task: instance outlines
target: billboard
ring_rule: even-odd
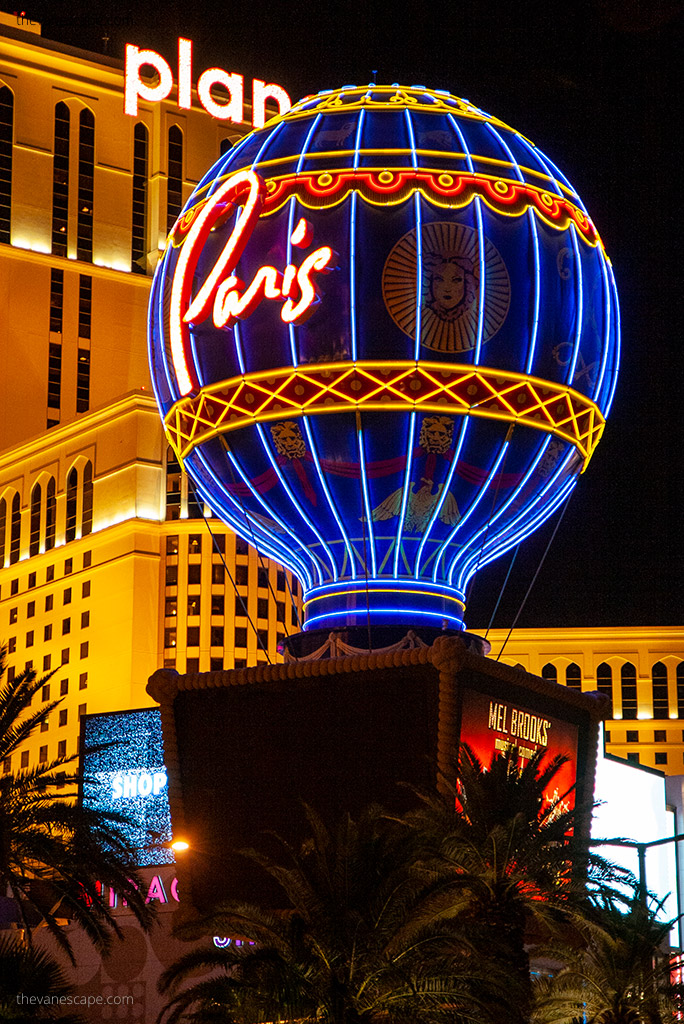
[[[81,748],[82,798],[84,805],[96,810],[124,814],[129,821],[124,826],[124,834],[135,852],[138,866],[160,865],[174,862],[174,855],[167,845],[172,837],[159,708],[153,708],[85,716],[82,725]]]
[[[574,787],[577,775],[578,725],[510,700],[493,699],[487,694],[468,689],[463,696],[461,734],[461,742],[467,744],[486,767],[493,755],[511,746],[516,748],[522,761],[526,761],[539,750],[545,750],[550,758],[559,755],[567,756],[568,760],[553,779],[546,797],[549,803],[562,802],[562,810],[571,810],[575,803]]]

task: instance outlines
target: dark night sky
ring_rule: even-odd
[[[559,164],[579,191],[604,240],[614,266],[621,301],[623,332],[623,366],[611,419],[587,473],[580,480],[518,625],[680,625],[683,566],[680,518],[683,507],[681,414],[684,247],[682,243],[684,3],[665,0],[589,0],[585,3],[448,2],[415,4],[412,13],[401,21],[398,7],[372,0],[356,3],[256,0],[210,4],[51,0],[25,8],[43,24],[43,36],[102,52],[105,33],[110,56],[122,57],[126,41],[162,52],[173,66],[178,35],[194,40],[196,74],[212,64],[282,84],[294,98],[329,86],[368,82],[374,69],[378,80],[445,88],[474,102],[524,133]],[[522,546],[494,625],[510,626],[552,532],[554,519]],[[506,556],[476,578],[467,619],[471,626],[487,625],[510,557]]]

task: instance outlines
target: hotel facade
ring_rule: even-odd
[[[211,118],[199,102],[179,107],[176,85],[163,102],[138,98],[136,116],[125,114],[123,62],[44,40],[39,27],[0,13],[0,366],[0,641],[5,644],[10,675],[32,665],[40,674],[55,671],[41,693],[42,700],[64,698],[42,732],[32,738],[7,771],[76,753],[82,714],[148,707],[147,678],[160,666],[192,673],[277,661],[277,642],[300,628],[301,602],[298,582],[239,538],[198,501],[163,437],[147,366],[146,319],[151,278],[167,234],[190,193],[212,163],[252,127]],[[670,774],[684,773],[684,628],[638,629],[517,629],[504,645],[505,630],[490,631],[491,656],[576,689],[603,691],[613,699],[613,718],[606,723],[607,751]]]

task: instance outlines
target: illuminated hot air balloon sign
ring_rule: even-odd
[[[303,583],[307,628],[396,623],[461,628],[468,584],[474,573],[541,525],[567,497],[599,441],[612,400],[618,364],[619,314],[612,269],[593,223],[564,174],[524,136],[464,100],[422,87],[374,86],[337,89],[307,98],[237,144],[200,182],[171,233],[154,281],[150,309],[150,354],[154,384],[168,439],[208,505],[241,535],[291,569]]]

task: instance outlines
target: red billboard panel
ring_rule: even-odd
[[[493,754],[514,745],[522,761],[526,761],[540,749],[545,750],[551,758],[560,754],[568,757],[568,761],[554,777],[546,794],[549,803],[562,799],[564,811],[572,809],[575,803],[574,786],[576,781],[578,729],[574,724],[531,709],[516,702],[497,700],[486,694],[469,689],[463,692],[461,742],[466,743],[485,766],[489,765]]]

